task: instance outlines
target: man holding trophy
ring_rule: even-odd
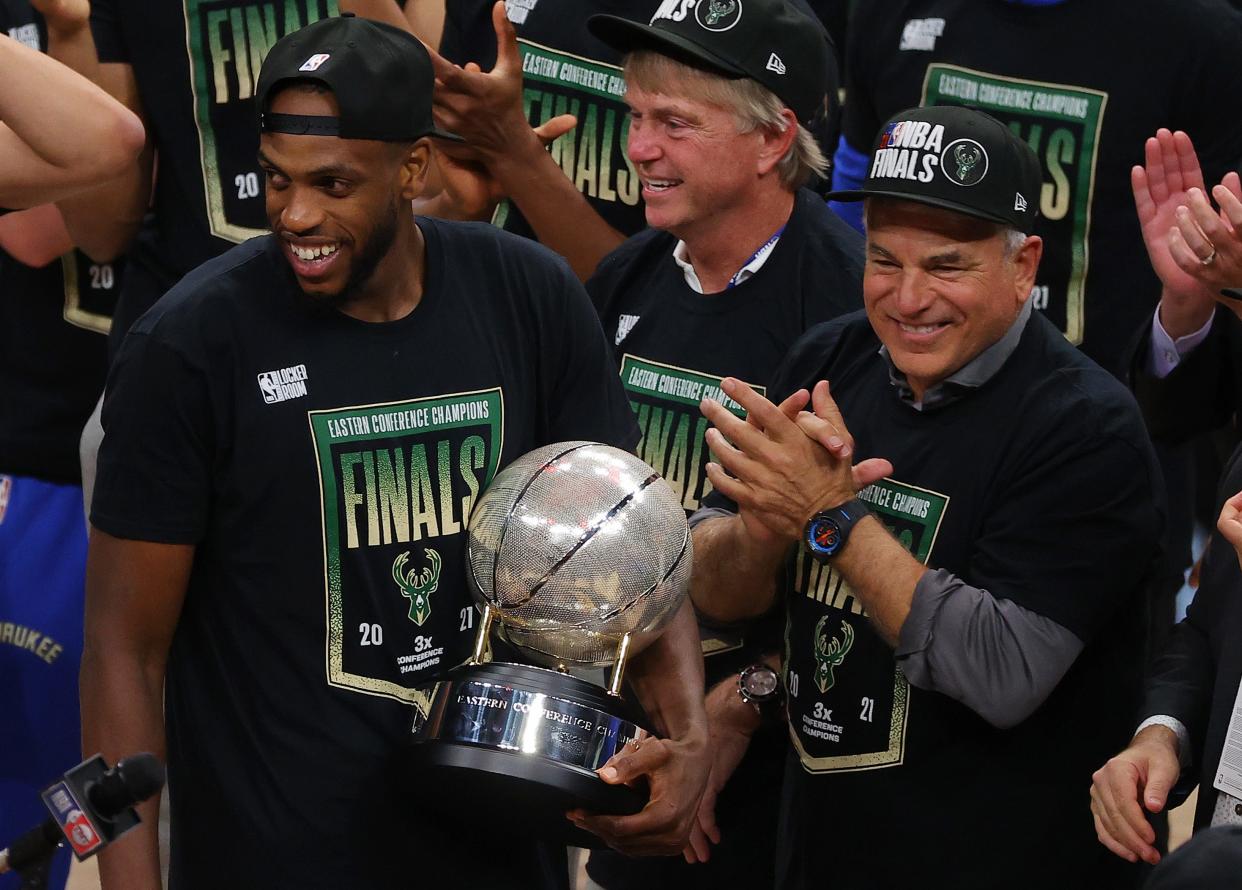
[[[431,63],[418,40],[382,24],[344,16],[320,21],[278,41],[266,58],[256,91],[271,234],[240,245],[189,276],[134,325],[109,380],[87,581],[86,645],[81,678],[85,748],[113,758],[138,750],[167,751],[172,809],[172,887],[564,887],[564,850],[526,838],[514,816],[479,799],[471,822],[452,821],[410,760],[411,724],[426,716],[436,682],[473,653],[479,616],[467,585],[464,556],[471,507],[503,467],[535,447],[576,438],[632,448],[637,430],[590,303],[566,265],[542,247],[485,227],[413,218],[408,203],[420,193],[434,138],[455,138],[431,126]],[[627,677],[658,736],[628,747],[599,771],[603,781],[623,785],[645,779],[650,799],[635,815],[572,812],[573,823],[629,854],[677,853],[685,843],[707,772],[702,666],[693,615],[684,601],[664,632],[632,661]],[[105,890],[158,888],[154,803],[143,810],[145,842],[118,846],[101,857]]]

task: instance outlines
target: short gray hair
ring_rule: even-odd
[[[647,92],[669,94],[670,84],[675,85],[676,95],[724,108],[734,114],[739,134],[762,128],[784,131],[787,125],[781,113],[788,106],[770,90],[750,78],[733,79],[690,66],[671,58],[649,50],[637,50],[625,56],[624,79]],[[776,167],[780,181],[784,187],[794,191],[806,184],[814,175],[825,176],[829,167],[828,160],[810,132],[799,122],[795,139]]]
[[[1009,225],[1002,225],[1000,233],[1004,241],[1004,246],[1003,255],[1005,260],[1009,261],[1013,260],[1028,238],[1028,235]]]
[[[1010,225],[1005,223],[996,223],[995,234],[999,235],[1003,242],[1003,259],[1008,262],[1013,260],[1026,242],[1029,236]],[[864,223],[869,225],[870,209],[872,205],[872,201],[868,199],[864,206]],[[892,200],[903,200],[898,197]]]

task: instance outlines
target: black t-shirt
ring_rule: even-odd
[[[710,396],[742,416],[743,409],[720,392],[720,381],[728,375],[747,381],[762,393],[792,344],[810,327],[861,307],[862,239],[812,192],[798,191],[793,211],[767,261],[752,277],[718,294],[705,295],[692,290],[672,255],[678,238],[661,230],[648,230],[636,235],[603,259],[587,287],[607,335],[613,341],[622,381],[644,433],[637,453],[665,477],[691,513],[711,488],[704,469],[708,460],[704,434],[710,425],[698,410],[701,397]]]
[[[194,565],[167,667],[166,720],[170,754],[174,886],[215,888],[245,874],[253,886],[362,887],[530,885],[531,842],[497,849],[478,855],[479,828],[452,824],[403,769],[403,747],[420,694],[413,691],[468,656],[476,621],[463,566],[464,529],[473,500],[501,467],[538,444],[582,438],[633,448],[636,429],[588,299],[563,262],[539,246],[486,226],[421,220],[428,251],[425,295],[410,316],[388,324],[370,324],[308,304],[270,236],[249,241],[192,273],[136,324],[116,360],[103,410],[105,432],[91,522],[117,537],[197,545]],[[416,571],[433,576],[425,604],[394,577]]]
[[[185,0],[181,3],[140,0],[96,0],[91,5],[92,28],[101,61],[132,65],[142,105],[158,152],[153,214],[148,216],[130,254],[135,271],[126,281],[111,347],[114,353],[132,322],[185,274],[235,244],[268,231],[264,202],[264,176],[257,163],[258,131],[254,92],[261,64],[271,46],[281,37],[316,20],[339,14],[337,0],[300,0],[281,3],[250,0]]]
[[[519,0],[509,4],[509,14],[516,27],[523,68],[523,101],[528,120],[535,127],[564,112],[578,116],[577,128],[554,141],[548,150],[595,211],[612,227],[628,236],[646,227],[640,182],[626,151],[629,126],[620,55],[589,32],[585,22],[596,13],[614,14],[647,21],[659,6],[656,0]],[[498,207],[492,221],[508,231],[534,238],[533,231],[514,203],[506,199]]]
[[[862,242],[857,233],[835,215],[817,195],[805,190],[798,192],[790,218],[765,264],[750,278],[721,293],[706,295],[693,291],[673,257],[677,237],[655,228],[639,233],[604,259],[587,285],[608,336],[614,342],[621,379],[644,434],[637,452],[663,475],[692,513],[710,488],[705,469],[708,451],[703,437],[709,425],[699,411],[699,398],[710,395],[741,415],[743,409],[722,394],[719,381],[727,375],[746,380],[762,392],[794,342],[810,327],[856,309],[861,305]],[[724,838],[707,863],[689,866],[680,858],[631,859],[607,850],[591,854],[588,871],[605,888],[771,886],[781,772],[786,742],[776,725],[758,735],[717,803],[716,816]],[[744,629],[700,626],[709,687],[780,646],[780,611]]]
[[[122,263],[98,264],[74,250],[45,267],[35,270],[0,250],[0,472],[35,477],[49,481],[76,484],[81,480],[78,446],[81,431],[102,390],[106,371],[106,337],[116,300]],[[46,33],[41,19],[26,0],[0,0],[0,31],[35,49],[46,49]]]
[[[608,337],[612,338],[622,381],[636,415],[642,437],[637,451],[674,489],[688,513],[694,512],[711,488],[705,469],[710,456],[704,437],[710,425],[698,409],[701,397],[712,397],[741,417],[745,411],[720,391],[720,380],[729,375],[746,381],[762,393],[792,344],[810,327],[861,307],[862,243],[858,235],[809,190],[798,191],[793,212],[766,262],[752,277],[720,293],[705,296],[692,290],[672,255],[678,238],[654,228],[636,235],[603,260],[587,286]],[[703,629],[705,656],[741,649],[742,637],[733,631]],[[709,660],[709,682],[739,667],[731,658]]]
[[[894,113],[914,105],[951,104],[975,106],[1001,119],[1032,145],[1045,170],[1036,233],[1044,237],[1044,252],[1034,293],[1035,305],[1076,345],[1111,372],[1122,375],[1130,337],[1158,300],[1160,286],[1146,258],[1130,187],[1129,168],[1143,163],[1144,141],[1160,127],[1186,130],[1195,141],[1209,187],[1242,158],[1242,117],[1227,112],[1242,91],[1242,19],[1218,0],[1097,0],[1028,5],[1004,0],[875,0],[857,5],[850,28],[844,137],[856,150],[869,153],[880,125]]]
[[[898,399],[869,321],[860,313],[815,328],[796,344],[771,387],[774,399],[827,378],[856,444],[856,460],[879,456],[891,460],[895,473],[859,494],[914,558],[1061,624],[1086,644],[1070,670],[1035,713],[1013,729],[996,729],[955,699],[909,685],[891,649],[873,629],[850,587],[831,569],[794,550],[786,570],[787,616],[785,674],[794,754],[786,778],[781,887],[1040,887],[1069,879],[1076,886],[1111,886],[1127,865],[1097,843],[1085,796],[1092,772],[1129,739],[1144,666],[1145,586],[1161,533],[1157,470],[1136,404],[1122,385],[1071,347],[1041,315],[1033,315],[1006,364],[984,386],[941,408],[921,413]],[[876,838],[888,838],[890,855],[876,855]]]

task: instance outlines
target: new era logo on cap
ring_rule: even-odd
[[[330,57],[330,53],[318,53],[308,58],[299,68],[299,71],[308,72],[312,72],[318,70]]]
[[[776,53],[771,53],[766,64],[766,69],[780,75],[786,74],[786,66]]]
[[[1014,210],[1020,212],[1025,212],[1029,206],[1023,195],[1018,191],[1015,195]]]

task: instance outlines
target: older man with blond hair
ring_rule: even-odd
[[[622,55],[629,116],[628,157],[639,178],[649,229],[634,236],[602,260],[587,286],[616,352],[621,376],[643,433],[638,453],[668,479],[689,513],[712,488],[705,471],[710,458],[697,402],[706,394],[719,398],[722,378],[736,376],[763,390],[791,344],[809,327],[861,306],[861,241],[805,184],[827,164],[808,128],[823,116],[835,94],[833,49],[820,26],[792,4],[777,0],[660,5],[650,26],[613,16],[594,16],[587,26]],[[779,620],[770,617],[750,624],[702,629],[715,753],[713,776],[685,862],[621,860],[606,854],[593,856],[588,873],[607,890],[644,886],[771,887],[778,801],[785,742],[778,720],[762,717],[780,709],[775,670],[763,659],[779,649]]]

